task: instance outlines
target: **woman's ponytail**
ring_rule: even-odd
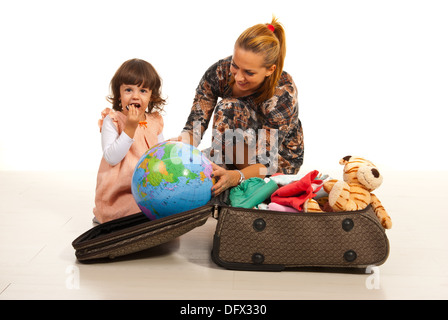
[[[266,89],[268,90],[269,94],[265,96],[265,99],[260,101],[261,102],[266,100],[270,98],[274,95],[274,92],[283,71],[284,61],[286,54],[286,45],[285,32],[283,26],[277,20],[277,18],[273,17],[272,21],[269,25],[273,27],[274,31],[273,32],[275,36],[278,40],[278,47],[279,45],[277,56],[275,62],[271,61],[265,65],[270,68],[270,65],[275,64],[276,68],[271,76],[267,80],[266,82],[270,82]]]

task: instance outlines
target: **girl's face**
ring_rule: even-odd
[[[127,115],[127,111],[126,106],[134,104],[142,114],[148,107],[150,100],[152,92],[149,88],[143,88],[142,86],[123,84],[120,87],[120,96],[121,104],[123,109],[123,113]]]
[[[274,72],[276,65],[273,65],[269,68],[264,67],[264,58],[262,54],[260,54],[245,50],[235,45],[234,53],[231,64],[230,70],[235,79],[235,83],[233,89],[234,94],[238,96],[244,96],[252,94],[260,87],[264,80]]]

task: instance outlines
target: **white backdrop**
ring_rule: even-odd
[[[293,77],[298,87],[300,114],[305,136],[305,167],[313,169],[336,167],[340,158],[349,154],[364,156],[384,168],[395,170],[447,170],[448,48],[448,2],[441,0],[375,0],[252,1],[244,0],[200,1],[146,0],[7,1],[1,0],[0,15],[0,109],[0,170],[97,170],[101,154],[100,134],[97,125],[101,110],[111,105],[104,99],[109,92],[109,82],[119,65],[127,59],[137,57],[151,62],[163,78],[163,93],[168,99],[165,115],[165,138],[177,136],[186,121],[198,82],[206,69],[217,60],[232,54],[234,41],[242,31],[253,24],[269,22],[273,13],[283,22],[287,35],[287,53],[285,68]],[[210,129],[201,147],[209,145]]]

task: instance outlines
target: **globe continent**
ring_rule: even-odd
[[[212,167],[211,163],[200,150],[190,145],[179,142],[166,141],[155,146],[150,149],[141,157],[136,166],[133,174],[131,187],[134,198],[136,202],[142,211],[148,218],[152,220],[189,210],[197,208],[206,204],[211,198],[211,188],[213,184],[213,180],[210,176],[212,171]]]

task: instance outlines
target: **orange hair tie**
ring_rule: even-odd
[[[268,24],[267,26],[270,31],[274,32],[275,31],[275,27],[271,24]]]

